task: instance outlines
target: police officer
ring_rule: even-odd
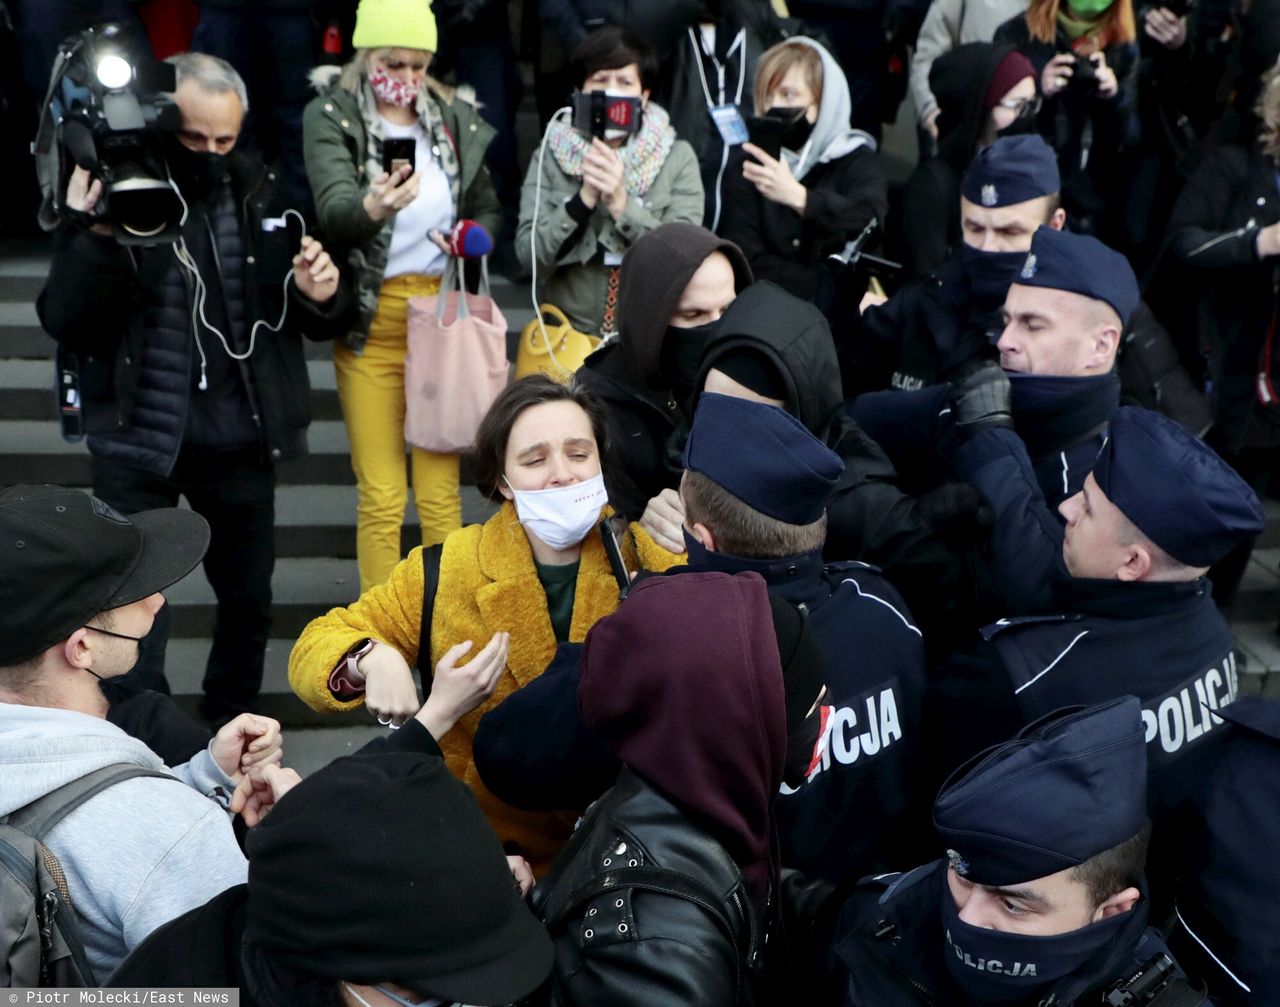
[[[845,1003],[851,1007],[892,1007],[913,1004],[1195,1004],[1204,1002],[1186,986],[1156,930],[1147,928],[1148,909],[1143,871],[1147,837],[1144,727],[1136,699],[1125,697],[1091,708],[1067,708],[1041,720],[1007,742],[977,756],[949,779],[934,804],[934,821],[948,856],[904,874],[866,881],[845,905],[836,954],[848,972]],[[1118,987],[1137,992],[1139,971],[1152,986],[1148,993],[1128,999],[1103,999]]]
[[[1109,421],[1119,405],[1120,385],[1113,366],[1121,330],[1138,302],[1137,280],[1124,257],[1092,238],[1041,228],[1009,293],[1004,311],[1007,323],[1000,338],[1001,368],[984,364],[962,377],[945,394],[929,389],[937,416],[929,433],[949,457],[955,473],[978,490],[995,514],[984,557],[1001,613],[1042,611],[1051,603],[1047,584],[1062,546],[1062,523],[1054,512],[1060,503],[1079,492],[1106,436]],[[1031,481],[1015,477],[1023,465],[1030,467]]]
[[[1213,773],[1196,800],[1200,814],[1193,829],[1180,838],[1185,857],[1177,894],[1177,911],[1169,941],[1190,973],[1206,980],[1215,1003],[1229,1007],[1280,1003],[1280,928],[1275,927],[1275,907],[1280,904],[1280,864],[1275,857],[1257,855],[1280,847],[1280,701],[1258,696],[1242,697],[1222,712],[1227,740]]]
[[[868,308],[854,327],[854,343],[842,361],[847,393],[889,388],[914,390],[945,381],[972,359],[992,356],[992,335],[1002,327],[1000,313],[1008,288],[1023,264],[1035,232],[1042,224],[1060,230],[1066,221],[1058,200],[1060,180],[1055,153],[1039,135],[1000,138],[975,155],[962,182],[959,211],[963,243],[937,270],[899,289],[886,303]]]
[[[679,488],[685,515],[684,536],[690,569],[737,573],[750,570],[762,575],[772,594],[800,608],[823,650],[826,695],[808,725],[811,736],[803,740],[811,755],[800,781],[784,786],[775,807],[783,865],[839,885],[872,871],[912,863],[913,812],[923,817],[929,799],[918,792],[922,697],[926,672],[922,636],[904,602],[874,568],[858,562],[823,563],[827,508],[844,469],[843,463],[796,419],[780,408],[726,395],[704,393],[699,402],[685,452],[685,471]]]

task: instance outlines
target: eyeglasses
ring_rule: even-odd
[[[1018,99],[1002,99],[996,103],[998,107],[1014,112],[1019,119],[1025,115],[1034,115],[1040,110],[1043,98],[1037,95],[1028,98]]]

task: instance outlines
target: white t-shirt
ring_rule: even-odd
[[[414,201],[396,213],[385,278],[408,274],[440,274],[444,270],[445,256],[428,237],[430,231],[435,228],[447,235],[454,223],[454,208],[448,178],[432,150],[432,145],[421,122],[405,125],[394,124],[382,118],[383,137],[390,138],[413,138],[416,142],[414,167],[419,177],[419,192]]]

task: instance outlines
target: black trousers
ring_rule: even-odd
[[[261,688],[265,651],[270,629],[271,579],[274,566],[274,467],[262,461],[257,446],[246,450],[222,451],[183,449],[170,477],[161,477],[121,463],[94,456],[91,461],[94,494],[124,514],[177,505],[180,495],[211,525],[211,541],[204,560],[204,571],[217,599],[212,645],[203,681],[202,715],[212,721],[250,710]],[[141,647],[138,666],[132,674],[146,687],[169,692],[164,676],[164,652],[170,631],[170,607],[166,605]]]

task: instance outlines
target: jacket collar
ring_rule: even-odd
[[[1197,607],[1208,593],[1209,587],[1206,577],[1184,582],[1131,583],[1112,580],[1067,577],[1052,579],[1051,586],[1056,607],[1065,612],[1116,619],[1134,619],[1166,614],[1180,609]]]
[[[795,556],[772,559],[748,559],[708,550],[695,540],[686,540],[688,547],[688,569],[696,571],[711,571],[735,574],[746,572],[757,572],[765,581],[771,593],[793,605],[805,604],[811,607],[821,602],[827,595],[823,574],[825,569],[821,549]]]
[[[508,665],[521,687],[542,673],[555,653],[556,640],[529,542],[511,502],[506,502],[482,528],[478,553],[479,569],[486,582],[477,590],[476,600],[483,621],[490,632],[512,629]],[[589,533],[582,546],[570,631],[570,642],[580,643],[595,621],[617,609],[618,591],[599,537]]]

